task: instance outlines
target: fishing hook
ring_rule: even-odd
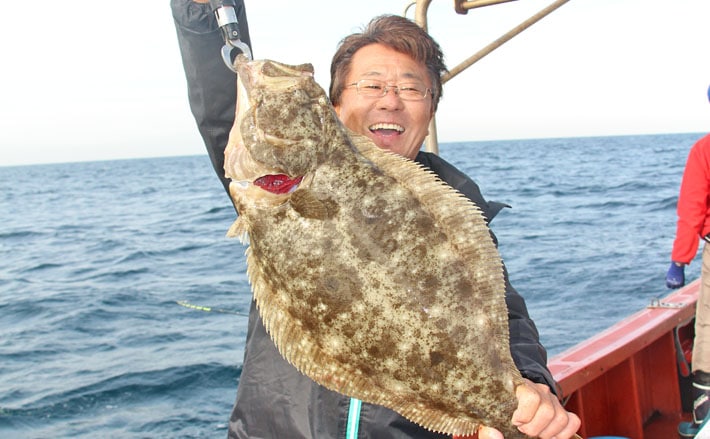
[[[210,0],[209,2],[218,24],[225,43],[221,50],[223,60],[228,68],[236,73],[236,70],[232,61],[232,53],[234,49],[238,49],[242,53],[250,60],[253,59],[249,46],[240,39],[237,18],[235,10],[236,5],[234,0]]]

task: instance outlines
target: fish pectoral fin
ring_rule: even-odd
[[[329,198],[320,199],[313,191],[306,189],[298,189],[292,193],[289,201],[293,209],[300,215],[305,218],[321,220],[332,218],[338,210],[337,203]]]
[[[244,245],[248,244],[248,227],[247,222],[240,215],[233,223],[227,231],[226,236],[230,238],[238,238]]]

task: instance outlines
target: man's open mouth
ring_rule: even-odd
[[[372,125],[368,127],[371,132],[376,132],[381,133],[387,135],[399,134],[404,132],[404,128],[400,125],[391,123],[378,123]]]

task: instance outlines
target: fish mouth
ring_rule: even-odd
[[[235,191],[247,191],[255,195],[257,194],[249,189],[255,187],[274,195],[280,195],[289,194],[296,190],[301,184],[304,176],[290,176],[280,169],[267,167],[257,161],[254,160],[243,145],[238,144],[230,148],[225,155],[225,164],[226,176],[231,179]]]
[[[232,180],[232,187],[237,192],[270,199],[278,199],[270,195],[288,195],[301,185],[304,175],[293,175],[279,166],[269,165],[254,159],[246,147],[242,134],[242,119],[251,112],[259,98],[258,89],[265,87],[260,83],[269,83],[276,87],[288,87],[298,76],[312,76],[312,67],[290,66],[268,61],[251,61],[239,54],[236,64],[237,72],[237,103],[234,124],[230,132],[225,152],[224,168],[226,177]],[[282,140],[256,129],[260,141],[272,144],[278,144]],[[255,97],[251,94],[256,90]]]
[[[368,127],[369,131],[373,133],[378,132],[387,135],[399,135],[405,131],[404,127],[398,124],[392,123],[376,123]]]
[[[242,203],[246,203],[253,204],[255,207],[267,209],[279,206],[287,202],[295,191],[301,187],[309,185],[312,179],[310,175],[291,177],[282,173],[270,173],[268,174],[261,174],[257,177],[246,178],[238,180],[232,179],[229,188],[230,195],[237,204]],[[239,205],[237,209],[239,212]]]
[[[303,179],[303,176],[292,178],[284,174],[268,174],[260,177],[251,182],[256,186],[271,193],[280,195],[290,193],[297,189]]]

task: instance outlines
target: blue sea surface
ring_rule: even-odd
[[[206,156],[197,156],[0,168],[0,438],[224,438],[241,370],[250,292],[245,272],[244,245],[224,235],[236,215]],[[664,280],[675,230],[675,204],[687,152],[701,134],[653,135],[451,143],[441,145],[440,154],[478,182],[486,198],[510,204],[491,222],[513,284],[525,297],[549,354],[553,356],[666,295]],[[699,276],[699,264],[696,260],[686,271],[689,281]],[[181,305],[180,301],[211,309],[200,310]]]

